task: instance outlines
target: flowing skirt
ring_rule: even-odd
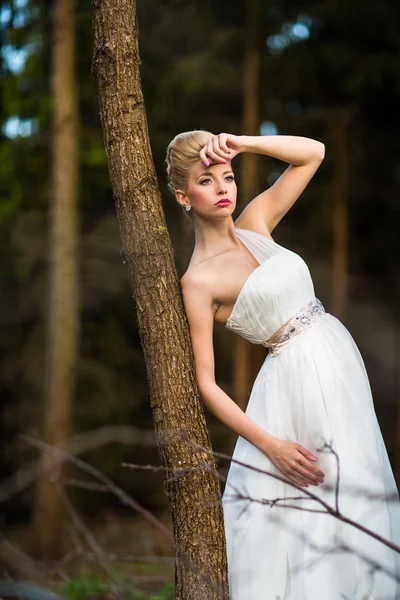
[[[400,547],[400,504],[392,471],[375,413],[368,379],[362,358],[349,332],[334,316],[326,314],[302,334],[292,340],[279,355],[267,357],[255,381],[246,413],[257,423],[275,437],[300,443],[319,459],[314,463],[325,472],[325,483],[307,488],[333,510],[337,508],[342,516]],[[400,600],[400,555],[383,543],[327,511],[325,506],[285,482],[232,462],[228,475],[223,500],[231,600]],[[239,436],[232,459],[282,477],[267,457],[253,445]]]

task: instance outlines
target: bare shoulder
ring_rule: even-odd
[[[180,281],[183,292],[188,294],[201,292],[206,294],[209,287],[209,283],[208,279],[207,274],[203,268],[197,266],[195,267],[190,267],[184,274],[181,278]]]
[[[195,363],[197,379],[201,390],[203,385],[215,380],[214,371],[213,332],[215,310],[213,302],[213,295],[211,291],[210,275],[205,267],[201,265],[200,266],[190,267],[180,279],[185,309],[188,321]]]
[[[190,267],[180,279],[181,287],[186,309],[190,308],[190,306],[195,305],[196,307],[201,306],[205,309],[211,309],[213,305],[212,283],[208,269],[204,268],[201,266]]]

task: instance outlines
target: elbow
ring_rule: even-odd
[[[198,385],[201,398],[204,404],[208,407],[208,400],[212,394],[212,389],[216,386],[216,382],[211,380],[207,380],[203,381],[202,380],[198,380]]]
[[[322,162],[324,160],[325,154],[325,146],[322,142],[316,141],[316,159],[320,162]]]

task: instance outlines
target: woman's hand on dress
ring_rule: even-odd
[[[201,160],[205,167],[212,163],[223,163],[233,159],[241,150],[243,145],[242,137],[231,134],[221,133],[209,139],[207,143],[202,149],[199,154]]]
[[[273,463],[281,472],[285,476],[291,481],[296,484],[305,487],[309,485],[317,485],[324,482],[324,473],[312,463],[318,459],[314,455],[299,444],[291,441],[277,439],[268,452],[268,456]]]

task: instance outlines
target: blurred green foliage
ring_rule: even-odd
[[[59,587],[58,592],[61,596],[70,600],[83,600],[88,596],[102,594],[109,591],[109,590],[101,580],[93,576],[87,576],[85,577],[71,577]]]
[[[105,600],[110,599],[114,597],[111,591],[112,587],[107,583],[93,576],[87,576],[83,577],[74,577],[69,579],[62,585],[58,588],[58,592],[64,598],[68,600],[86,600],[88,596],[94,595]],[[161,588],[157,594],[145,594],[124,590],[121,596],[126,600],[174,600],[175,596],[174,591],[174,585],[170,584],[166,584]]]

